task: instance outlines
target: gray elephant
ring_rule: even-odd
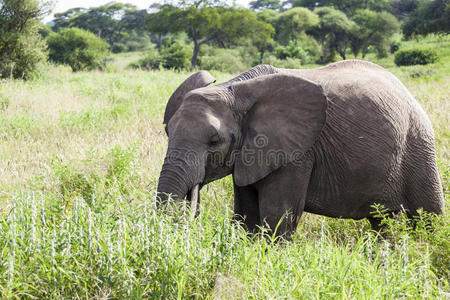
[[[373,204],[380,203],[392,213],[406,212],[410,218],[420,210],[440,214],[443,210],[443,194],[436,159],[433,129],[426,114],[402,83],[392,74],[378,65],[366,61],[349,60],[314,69],[281,69],[266,65],[257,66],[222,84],[207,86],[216,81],[207,71],[199,71],[191,76],[176,90],[167,103],[164,119],[169,140],[166,158],[159,178],[158,195],[165,202],[169,193],[178,198],[198,198],[198,187],[232,173],[234,185],[234,211],[249,231],[254,231],[261,225],[273,230],[278,226],[276,235],[292,234],[303,211],[338,218],[368,218],[374,229],[378,228],[378,220],[372,217]]]

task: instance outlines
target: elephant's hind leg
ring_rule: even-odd
[[[417,216],[422,211],[438,214],[442,214],[444,201],[442,187],[436,160],[436,156],[433,144],[422,141],[419,146],[409,146],[407,156],[403,168],[403,173],[406,185],[405,188],[406,206],[407,212],[410,217]]]

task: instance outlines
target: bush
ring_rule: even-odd
[[[399,50],[400,48],[400,42],[392,42],[390,46],[390,53],[393,54]]]
[[[111,50],[113,53],[117,53],[124,52],[128,51],[128,46],[123,43],[118,42],[118,43],[113,44],[111,48]]]
[[[277,58],[282,59],[291,58],[300,60],[303,64],[307,64],[315,62],[319,58],[320,54],[320,48],[317,42],[313,41],[309,38],[304,38],[306,39],[300,40],[290,41],[287,46],[277,46],[274,53]]]
[[[162,48],[160,53],[154,51],[150,51],[147,56],[140,60],[136,63],[133,63],[129,66],[135,68],[152,69],[158,69],[162,68],[179,70],[183,69],[187,69],[190,65],[189,57],[190,57],[188,49],[179,42],[177,41],[169,41],[168,44],[163,47]]]
[[[200,56],[198,64],[201,69],[210,70],[215,70],[228,73],[233,73],[240,72],[244,71],[250,67],[250,65],[246,64],[242,58],[240,54],[238,49],[227,49],[209,48],[204,55]]]
[[[53,34],[48,38],[49,54],[49,58],[53,61],[58,63],[67,64],[71,67],[73,71],[77,71],[103,67],[104,66],[109,47],[108,43],[97,37],[93,33],[77,28],[67,28],[58,33]]]
[[[161,49],[161,54],[164,59],[163,67],[170,69],[185,69],[189,68],[190,64],[190,54],[187,48],[177,41],[171,42],[170,40],[167,45]]]
[[[156,51],[152,50],[148,52],[148,53],[145,57],[136,62],[129,65],[131,68],[142,69],[150,70],[153,69],[159,69],[163,67],[163,60],[162,56]]]
[[[275,67],[283,68],[294,69],[302,68],[302,61],[299,59],[295,58],[291,58],[289,57],[285,59],[279,59],[272,55],[268,56],[263,59],[263,63],[271,65]]]
[[[39,18],[45,11],[47,7],[41,6],[37,1],[27,0],[22,1],[6,0],[0,0],[0,78],[6,78],[10,77],[27,79],[37,70],[37,64],[46,60],[45,44],[38,32],[39,28]]]
[[[434,50],[425,48],[413,48],[415,49],[399,50],[395,55],[395,63],[397,66],[420,65],[424,65],[436,62],[438,59],[438,55]]]

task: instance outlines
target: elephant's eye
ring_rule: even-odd
[[[219,140],[219,136],[215,135],[209,140],[208,145],[211,147],[213,147],[219,144],[220,138]]]

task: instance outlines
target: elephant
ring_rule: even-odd
[[[436,160],[434,131],[425,112],[403,84],[391,73],[377,64],[360,60],[346,60],[311,69],[283,69],[265,65],[259,65],[224,83],[211,85],[216,80],[206,71],[198,71],[185,80],[168,99],[163,121],[168,137],[168,146],[158,183],[157,194],[161,203],[166,202],[170,193],[175,198],[199,201],[198,189],[210,182],[232,174],[234,187],[234,216],[251,232],[256,232],[263,226],[278,236],[290,236],[295,230],[302,213],[306,212],[337,218],[368,219],[374,229],[379,229],[379,219],[373,216],[374,204],[380,204],[391,214],[404,212],[411,218],[423,211],[438,214],[443,214],[444,197]]]

